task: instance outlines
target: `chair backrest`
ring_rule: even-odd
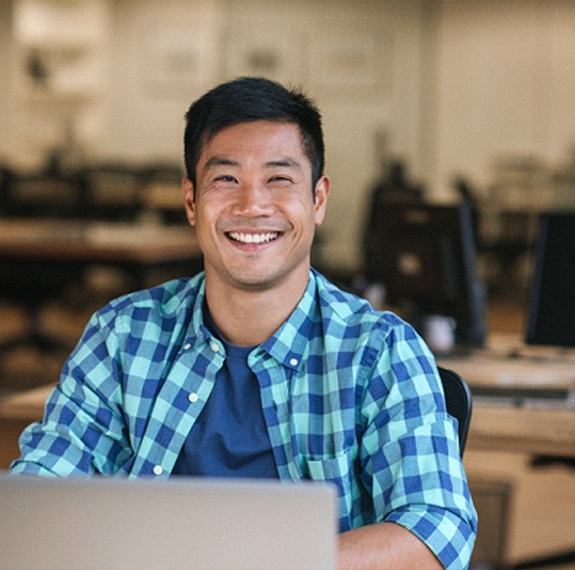
[[[448,413],[458,421],[458,432],[461,457],[463,456],[472,415],[472,396],[469,387],[462,377],[455,372],[449,369],[438,367],[439,372],[445,394],[446,406]]]

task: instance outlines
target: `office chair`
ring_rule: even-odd
[[[445,395],[446,405],[448,413],[458,421],[458,434],[461,456],[463,456],[472,415],[472,397],[470,389],[462,377],[455,372],[449,369],[438,367],[439,372]]]

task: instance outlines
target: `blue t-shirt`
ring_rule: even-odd
[[[224,344],[226,352],[225,364],[217,375],[213,391],[205,407],[187,438],[172,473],[178,475],[259,478],[279,478],[263,413],[258,380],[248,366],[247,359],[254,347],[240,347],[224,342],[205,309],[204,314],[206,325]]]

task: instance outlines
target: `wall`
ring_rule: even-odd
[[[12,11],[12,3],[5,0],[0,0],[0,83],[3,87],[0,90],[0,130],[3,134],[0,141],[0,160],[4,159],[8,154],[8,141],[11,125],[10,119],[12,103],[10,84],[11,86],[12,64],[11,35]]]
[[[175,0],[168,2],[153,0],[126,0],[110,2],[111,19],[110,42],[106,47],[108,66],[107,88],[104,95],[103,135],[96,152],[101,156],[117,160],[138,161],[160,159],[179,161],[182,151],[183,116],[191,101],[216,82],[219,76],[219,50],[217,33],[219,21],[218,5],[214,2]]]
[[[575,144],[575,75],[572,70],[575,58],[575,3],[568,0],[549,0],[543,3],[536,0],[440,0],[438,7],[438,21],[435,41],[437,74],[435,87],[436,109],[434,120],[436,131],[436,157],[431,161],[433,186],[438,195],[445,191],[454,173],[465,172],[484,191],[493,179],[495,163],[507,156],[534,156],[553,167],[572,157]]]

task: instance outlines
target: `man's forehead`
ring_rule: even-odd
[[[212,133],[206,136],[203,142],[203,147],[207,146],[216,139],[219,139],[233,136],[234,133],[241,132],[250,132],[251,136],[254,137],[260,134],[269,136],[270,133],[280,134],[289,133],[295,138],[296,136],[301,142],[303,138],[301,130],[297,123],[285,121],[257,120],[252,121],[245,121],[228,125],[218,129]]]
[[[309,161],[299,126],[294,123],[266,121],[249,121],[229,126],[221,129],[205,141],[200,152],[199,163],[203,162],[205,168],[220,166],[238,166],[243,158],[253,155],[262,166],[272,167],[303,168],[303,164]]]

